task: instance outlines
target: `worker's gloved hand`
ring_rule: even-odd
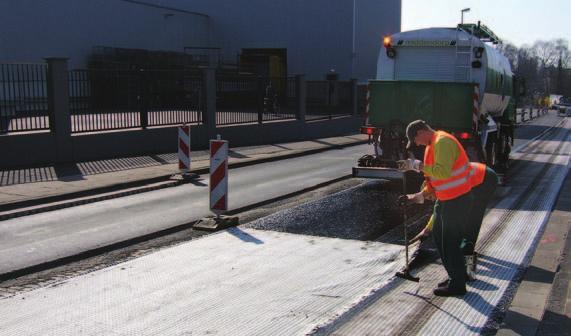
[[[417,192],[419,193],[412,194],[408,194],[407,197],[410,202],[418,204],[423,204],[425,199],[424,200],[424,196],[422,192]]]
[[[399,170],[402,171],[406,171],[413,170],[417,172],[421,171],[420,170],[420,166],[421,162],[420,160],[410,159],[409,157],[409,159],[397,161],[397,165]]]
[[[436,201],[436,197],[435,193],[430,193],[428,194],[424,197],[426,201],[427,200],[432,201]]]

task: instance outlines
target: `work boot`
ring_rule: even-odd
[[[439,296],[445,297],[454,296],[462,296],[467,293],[465,288],[451,288],[449,283],[448,285],[447,285],[443,287],[439,287],[433,290],[434,295]]]
[[[445,280],[439,283],[438,283],[437,287],[444,287],[448,286],[448,285],[450,281],[449,277],[448,279]]]
[[[466,279],[468,282],[475,281],[476,279],[476,254],[472,254],[474,255],[469,255],[465,256],[466,270]]]

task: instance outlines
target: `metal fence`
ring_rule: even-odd
[[[324,119],[328,119],[339,116],[349,115],[353,113],[352,101],[353,90],[351,81],[307,81],[307,106],[306,119],[311,120]]]
[[[175,125],[187,123],[190,124],[199,124],[203,122],[202,111],[204,110],[203,105],[203,80],[201,72],[191,71],[175,71],[157,70],[155,71],[146,71],[146,75],[145,82],[149,84],[146,106],[149,126]]]
[[[216,77],[216,104],[217,108],[216,121],[216,125],[224,125],[250,123],[259,123],[277,120],[295,119],[297,114],[297,86],[295,77],[275,78],[248,76],[233,76],[225,75]]]
[[[50,127],[49,112],[47,93],[47,65],[43,64],[0,64],[0,134],[4,134],[10,132],[19,132],[43,130],[48,130]]]
[[[199,73],[191,71],[173,70],[91,70],[70,70],[69,80],[70,84],[70,108],[72,131],[76,133],[153,126],[174,125],[186,123],[191,124],[198,124],[202,122],[202,77]]]
[[[199,70],[137,70],[115,69],[83,69],[68,71],[70,125],[72,133],[91,132],[160,126],[203,123],[207,96],[204,86],[204,74]],[[300,109],[298,79],[294,77],[261,77],[238,74],[220,74],[215,78],[216,96],[216,125],[225,125],[268,122],[280,120],[297,119]],[[0,133],[50,129],[49,82],[47,64],[0,64]],[[320,115],[329,116],[341,107],[345,115],[349,113],[352,98],[350,85],[345,88],[345,83],[337,83],[335,103],[327,102],[316,105]]]

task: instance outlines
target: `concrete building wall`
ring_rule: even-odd
[[[36,62],[45,57],[70,57],[70,68],[84,67],[86,58],[94,46],[180,51],[186,46],[205,47],[220,47],[227,62],[236,63],[238,53],[244,48],[287,48],[288,74],[305,73],[308,80],[323,79],[326,73],[333,69],[340,75],[340,79],[357,78],[361,81],[374,77],[381,36],[401,31],[401,0],[272,0],[89,0],[14,0],[0,2],[0,32],[0,61],[21,62]]]
[[[352,2],[345,0],[327,0],[327,4],[323,1],[279,0],[275,1],[259,0],[237,1],[211,0],[201,0],[192,2],[192,7],[211,16],[214,28],[214,40],[227,57],[236,57],[242,48],[286,48],[288,57],[288,73],[305,73],[308,79],[323,79],[325,73],[332,69],[346,77],[350,72],[352,28]],[[172,1],[182,4],[184,0]]]
[[[354,79],[355,77],[361,82],[376,78],[376,71],[378,55],[381,49],[382,43],[382,38],[387,35],[391,35],[401,31],[401,0],[356,0],[356,25],[355,42],[356,46]]]
[[[333,68],[340,75],[340,79],[357,78],[362,81],[374,77],[376,72],[376,62],[382,36],[399,32],[401,28],[401,0],[314,0],[310,1],[298,0],[233,0],[197,0],[192,2],[184,0],[163,0],[162,3],[208,14],[212,18],[213,36],[213,44],[221,48],[229,61],[234,61],[241,48],[287,48],[289,73],[305,73],[308,80],[323,79],[325,74]]]
[[[137,4],[133,2],[117,0],[6,0],[0,2],[0,62],[39,62],[46,57],[67,57],[71,68],[85,67],[87,55],[92,52],[94,46],[105,46],[109,47],[183,51],[185,45],[209,45],[209,21],[208,16]]]

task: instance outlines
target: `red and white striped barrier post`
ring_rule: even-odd
[[[474,130],[477,130],[478,123],[479,105],[479,89],[478,85],[474,85],[473,104],[473,124]]]
[[[370,98],[371,94],[370,91],[371,85],[369,84],[367,84],[366,103],[365,117],[366,116],[365,122],[365,126],[369,125],[369,121],[370,103]]]
[[[224,213],[228,210],[228,141],[222,139],[221,141],[219,136],[217,140],[210,140],[210,210],[218,216]]]
[[[216,140],[210,140],[210,210],[217,216],[202,218],[193,225],[193,229],[210,231],[214,231],[238,225],[240,219],[236,216],[227,216],[223,215],[228,209],[228,141],[220,139],[219,134]]]
[[[178,127],[178,154],[179,170],[182,175],[189,174],[191,167],[191,159],[190,154],[191,150],[190,141],[190,126],[186,125]]]

